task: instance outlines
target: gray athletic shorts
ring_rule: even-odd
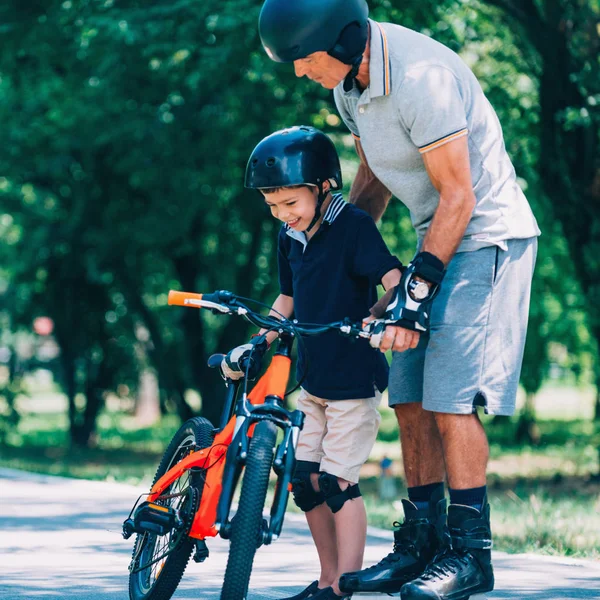
[[[510,415],[514,413],[527,329],[531,283],[537,251],[537,238],[507,240],[507,251],[496,246],[456,254],[450,263],[439,294],[432,304],[430,333],[422,335],[417,348],[393,355],[389,384],[389,406],[403,403],[422,402],[424,409],[440,413],[469,414],[475,411],[477,406],[483,406],[487,414]]]

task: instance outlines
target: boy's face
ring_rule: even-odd
[[[318,83],[327,89],[334,89],[350,72],[351,66],[345,64],[323,51],[318,51],[304,58],[294,61],[295,76],[300,77],[306,76],[310,79]]]
[[[270,209],[273,216],[283,222],[288,224],[291,228],[297,231],[305,231],[310,224],[314,216],[317,202],[318,192],[317,188],[312,186],[305,186],[296,188],[282,188],[275,192],[264,194],[265,202]]]

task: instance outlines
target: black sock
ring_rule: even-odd
[[[456,490],[449,488],[450,500],[450,504],[458,504],[472,507],[481,510],[487,490],[487,486],[484,486],[475,488]]]
[[[428,508],[431,497],[441,486],[443,489],[444,482],[437,482],[421,486],[409,487],[408,490],[408,496],[410,501],[416,506],[418,510],[422,510]]]

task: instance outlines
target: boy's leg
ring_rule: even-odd
[[[327,424],[327,433],[323,441],[324,457],[321,462],[320,486],[335,523],[337,550],[337,569],[335,581],[331,586],[335,594],[343,595],[339,588],[338,578],[345,572],[360,569],[362,563],[366,538],[367,521],[365,508],[358,484],[360,469],[367,460],[375,441],[380,420],[378,407],[382,396],[378,391],[373,398],[350,400],[328,401],[326,410]]]
[[[338,549],[336,542],[336,525],[334,521],[334,516],[325,502],[306,513],[306,518],[314,541],[316,546],[319,558],[321,571],[317,586],[321,589],[330,586],[337,581]],[[311,481],[314,490],[320,491],[318,479],[319,479],[319,473],[311,473]]]
[[[366,540],[367,518],[363,500],[360,496],[344,502],[343,506],[335,513],[329,512],[335,523],[337,550],[337,571],[334,578],[330,584],[336,594],[342,596],[343,594],[340,590],[338,584],[339,577],[345,572],[359,570],[362,565]],[[344,479],[336,478],[339,489],[343,492],[355,484]]]
[[[298,398],[297,408],[305,413],[305,422],[299,438],[296,454],[297,462],[292,483],[292,491],[295,502],[305,514],[319,556],[321,571],[317,584],[318,590],[312,583],[306,591],[307,595],[299,594],[302,598],[309,598],[320,589],[330,586],[337,574],[337,549],[335,541],[335,527],[332,513],[324,502],[324,497],[319,489],[318,480],[320,469],[320,462],[323,456],[322,442],[326,432],[325,406],[322,400],[313,396],[302,390]]]

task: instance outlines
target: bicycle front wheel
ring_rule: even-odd
[[[231,543],[221,596],[221,600],[244,600],[247,594],[254,557],[262,536],[263,510],[267,492],[270,471],[272,465],[277,434],[277,426],[269,421],[262,421],[257,424],[249,447],[243,479],[238,509],[231,523]]]
[[[179,534],[172,532],[163,536],[152,533],[138,534],[134,546],[129,585],[130,600],[169,600],[175,591],[182,577],[194,547],[194,540],[188,537],[187,533]],[[191,451],[209,447],[213,440],[213,426],[207,419],[195,417],[183,424],[171,441],[164,455],[155,475],[154,483],[172,467],[189,455]],[[203,488],[203,480],[196,488],[191,485],[190,473],[188,470],[165,491],[168,498],[156,503],[176,509],[191,522],[201,499]]]

